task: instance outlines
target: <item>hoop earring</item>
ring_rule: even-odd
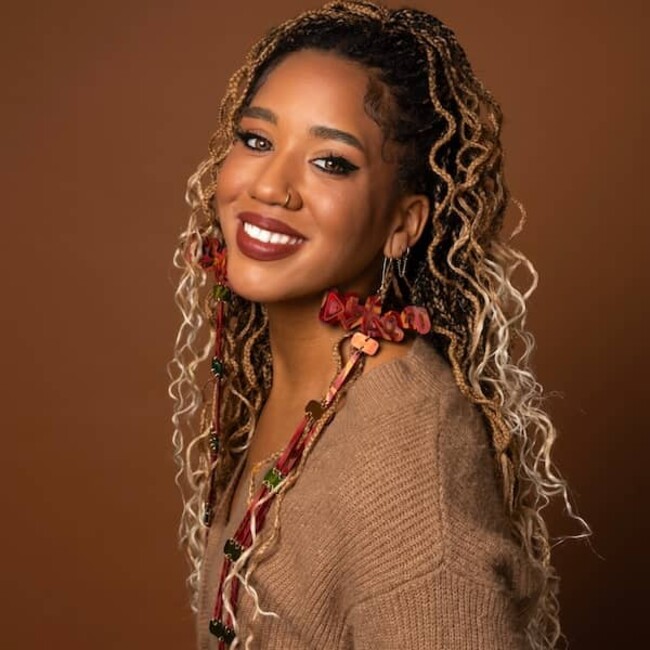
[[[286,199],[283,204],[282,204],[284,208],[288,208],[291,198],[291,195],[289,190],[287,190],[287,195]]]
[[[408,246],[405,251],[402,255],[397,261],[397,269],[399,277],[404,278],[406,273],[408,258],[410,252],[410,248]]]

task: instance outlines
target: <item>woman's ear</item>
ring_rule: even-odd
[[[385,244],[384,251],[385,257],[397,258],[401,257],[407,248],[411,248],[420,238],[429,217],[430,205],[429,198],[425,195],[415,195],[411,194],[401,198],[396,205],[394,216],[393,225]]]

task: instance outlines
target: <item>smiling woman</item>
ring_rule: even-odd
[[[503,180],[500,107],[476,77],[452,31],[428,13],[410,9],[392,10],[367,2],[333,2],[275,28],[252,49],[244,66],[231,78],[208,157],[189,181],[187,197],[192,213],[175,258],[183,274],[176,297],[183,314],[174,363],[175,444],[185,505],[180,533],[191,563],[190,580],[200,648],[336,649],[420,648],[457,649],[553,648],[560,637],[556,577],[551,565],[548,535],[540,511],[553,495],[561,495],[570,511],[564,481],[551,470],[550,451],[556,432],[541,406],[541,389],[526,364],[533,342],[524,328],[526,301],[537,280],[532,265],[499,236],[509,196]],[[531,271],[531,286],[519,291],[509,280],[518,266]],[[524,354],[512,356],[517,342]]]
[[[221,166],[215,192],[216,208],[228,252],[228,274],[231,286],[239,296],[264,304],[302,298],[311,299],[317,309],[324,291],[329,287],[366,296],[376,287],[382,255],[397,257],[418,238],[428,214],[428,197],[406,194],[398,199],[396,192],[396,163],[386,159],[383,131],[364,109],[369,75],[362,66],[327,52],[307,49],[286,56],[267,76],[237,124],[237,140]]]

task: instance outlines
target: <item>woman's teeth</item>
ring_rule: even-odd
[[[287,235],[266,230],[246,222],[243,222],[243,228],[247,235],[252,238],[263,243],[267,243],[285,245],[294,245],[303,241],[302,238],[295,237],[291,237]]]

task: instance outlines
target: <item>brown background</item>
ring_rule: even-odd
[[[184,564],[174,545],[180,503],[173,482],[165,370],[177,324],[170,257],[186,214],[183,197],[185,179],[204,152],[225,82],[255,38],[268,26],[316,2],[126,1],[96,2],[2,3],[2,106],[2,394],[3,401],[1,646],[10,649],[191,649],[193,642],[190,615],[184,603]],[[646,419],[648,238],[647,183],[647,11],[644,1],[420,0],[411,4],[432,10],[456,29],[477,70],[503,103],[507,119],[505,134],[511,188],[529,209],[529,223],[518,243],[536,263],[543,281],[532,303],[530,322],[540,344],[535,363],[542,383],[557,395],[549,404],[562,433],[556,458],[571,484],[581,512],[593,524],[596,555],[583,543],[560,546],[556,558],[563,577],[563,620],[574,648],[636,647],[643,644],[641,596],[647,593],[646,545],[648,428]]]

